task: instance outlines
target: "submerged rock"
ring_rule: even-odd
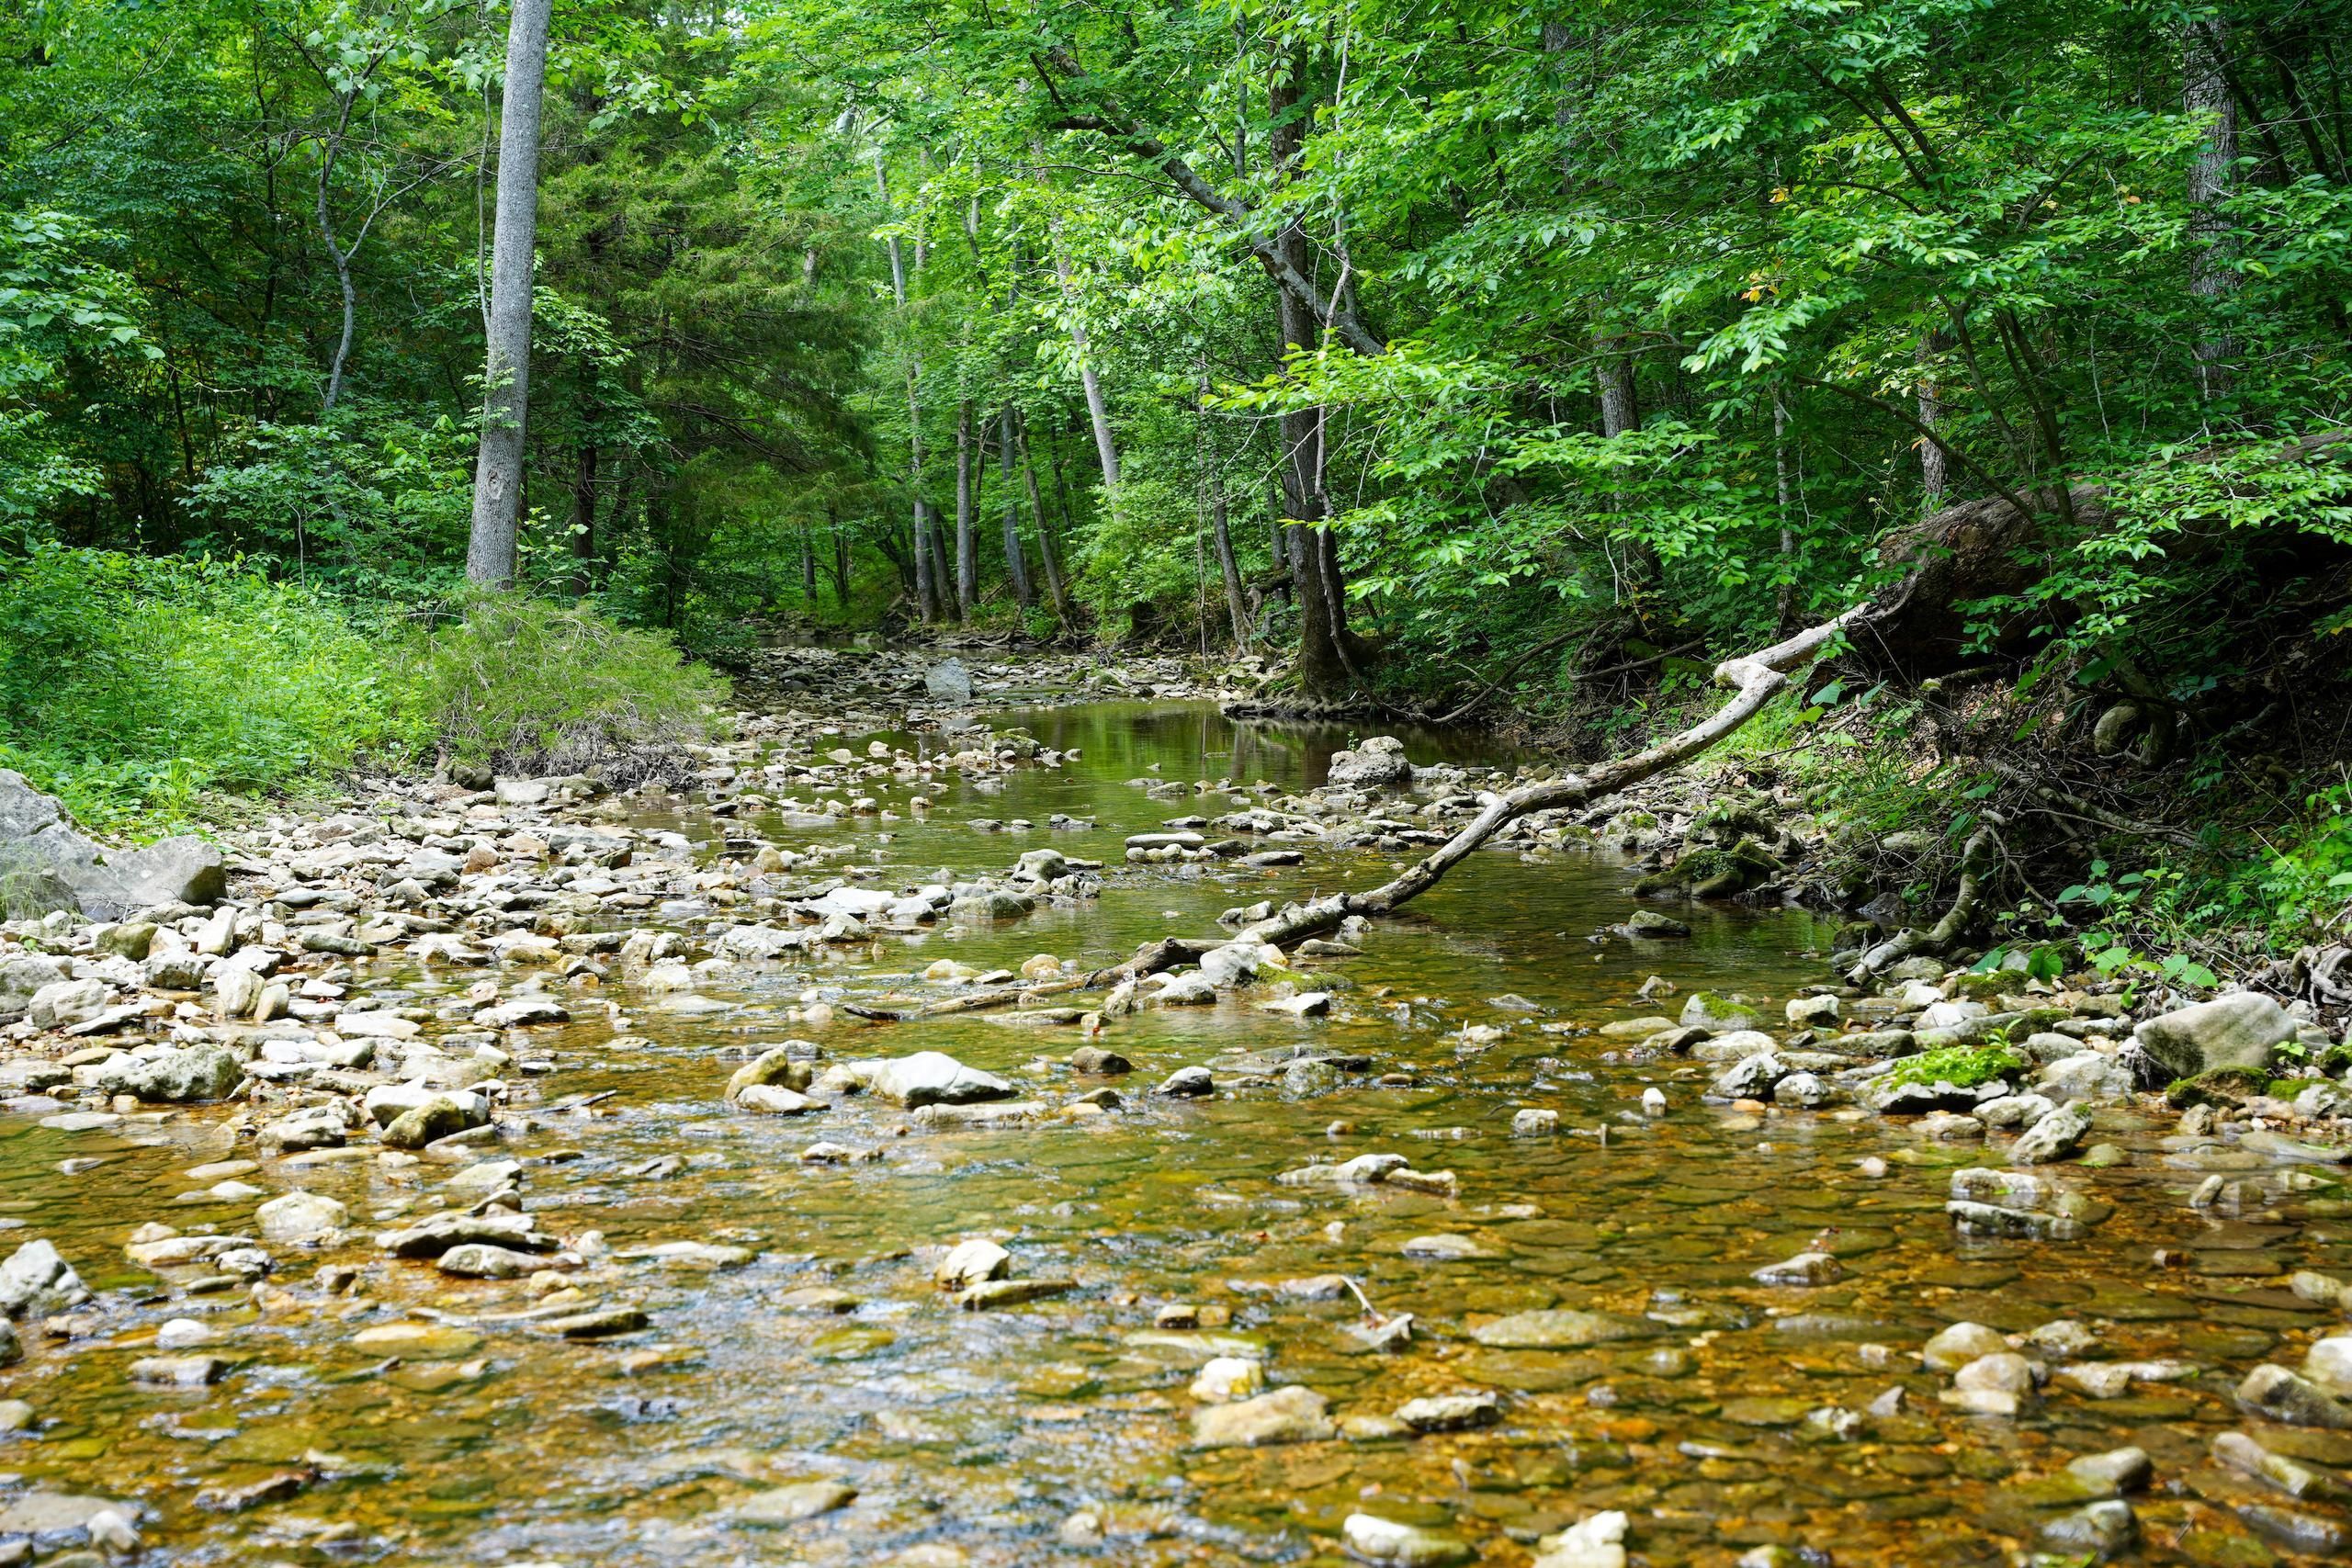
[[[1383,1568],[1451,1568],[1475,1561],[1478,1552],[1461,1539],[1438,1531],[1360,1512],[1346,1517],[1340,1532],[1347,1550],[1357,1558]]]
[[[1204,1408],[1194,1415],[1192,1447],[1204,1450],[1326,1440],[1335,1436],[1336,1429],[1326,1415],[1328,1402],[1322,1394],[1299,1385],[1288,1385],[1241,1402]]]

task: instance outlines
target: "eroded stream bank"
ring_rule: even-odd
[[[112,931],[24,928],[0,953],[0,1015],[21,1006],[0,1134],[0,1213],[24,1251],[5,1274],[23,1357],[6,1370],[1,1532],[45,1561],[85,1551],[158,1562],[976,1564],[1330,1562],[1696,1564],[2007,1562],[2036,1551],[2154,1562],[2260,1563],[2352,1543],[2352,1416],[2328,1392],[2352,1362],[2323,1347],[2303,1382],[2280,1375],[2340,1321],[2327,1278],[2352,1271],[2336,1159],[2251,1117],[2187,1126],[2131,1086],[2123,999],[1904,978],[1887,995],[1788,1004],[1828,980],[1829,925],[1804,913],[1675,904],[1689,938],[1627,938],[1638,868],[1541,824],[1355,942],[1184,965],[1090,1032],[1103,992],[881,1025],[853,1015],[950,1002],[1007,971],[1045,987],[1168,936],[1216,939],[1227,910],[1379,880],[1455,818],[1494,760],[1408,736],[1411,787],[1314,795],[1344,736],[1231,724],[1183,695],[989,714],[999,741],[835,692],[825,720],[780,717],[711,760],[690,792],[598,798],[558,785],[396,795],[242,845],[230,912],[171,909]],[[1990,1082],[1890,1091],[1884,1060],[1921,1045],[2007,1043],[2018,1056]],[[2089,1121],[2053,1163],[2013,1165],[2014,1137],[2072,1101]]]

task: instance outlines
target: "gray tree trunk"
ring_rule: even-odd
[[[977,553],[974,528],[974,489],[975,437],[972,403],[967,399],[959,405],[956,430],[955,555],[955,589],[958,621],[968,621],[977,599]]]
[[[332,362],[328,385],[322,402],[322,417],[333,412],[338,400],[356,333],[356,296],[351,264],[357,243],[348,251],[339,245],[332,224],[329,201],[331,180],[357,95],[356,91],[344,95],[334,133],[323,149],[316,192],[317,218],[322,242],[334,264],[340,289],[342,311],[341,333]]]
[[[2211,115],[2211,124],[2188,175],[2188,196],[2193,211],[2190,225],[2190,292],[2201,310],[2201,336],[2194,347],[2200,397],[2210,400],[2225,392],[2233,346],[2224,322],[2224,307],[2237,285],[2235,247],[2221,208],[2231,194],[2237,147],[2236,103],[2226,84],[2226,25],[2218,15],[2191,22],[2185,37],[2184,106],[2190,113]]]
[[[1119,462],[1103,392],[1090,355],[1088,333],[1075,313],[1076,298],[1069,267],[1059,243],[1058,223],[1055,225],[1055,266],[1066,300],[1073,309],[1069,330],[1080,370],[1080,376],[1106,492],[1115,492],[1119,483]]]
[[[927,623],[937,616],[937,597],[925,524],[925,509],[922,495],[923,462],[919,388],[922,366],[920,354],[910,354],[907,377],[907,398],[910,423],[910,535],[918,618]],[[895,304],[903,326],[908,301],[908,275],[899,238],[893,234],[887,241]],[[885,158],[881,147],[875,148],[873,158],[877,197],[888,210],[889,203]]]
[[[1025,611],[1033,607],[1035,598],[1020,535],[1018,503],[1013,486],[1015,465],[1015,431],[1012,407],[1009,401],[1001,408],[999,421],[1000,468],[1005,492],[1003,506],[1003,538],[1009,581],[1021,608]]]
[[[521,501],[528,387],[541,107],[551,0],[514,0],[510,25],[503,99],[483,416],[467,565],[469,581],[502,588],[511,586],[516,571],[518,508]]]
[[[1932,330],[1923,334],[1917,354],[1922,370],[1917,391],[1917,417],[1921,426],[1941,436],[1944,406],[1933,371],[1934,356],[1944,344],[1941,334]],[[1944,448],[1933,440],[1923,440],[1919,446],[1922,488],[1922,513],[1931,513],[1940,509],[1949,488],[1949,457]]]

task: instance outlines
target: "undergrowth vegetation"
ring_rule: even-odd
[[[590,607],[509,596],[426,616],[267,578],[243,565],[39,545],[19,558],[0,557],[0,762],[60,795],[80,821],[100,832],[155,833],[233,815],[256,797],[317,790],[360,765],[404,766],[450,758],[515,771],[567,771],[605,762],[640,776],[679,743],[707,739],[725,683],[683,660],[665,637],[618,626]]]

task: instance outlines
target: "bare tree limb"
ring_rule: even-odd
[[[1872,613],[1867,603],[1773,646],[1724,661],[1714,670],[1715,683],[1734,689],[1732,697],[1702,721],[1641,751],[1600,764],[1589,773],[1535,783],[1504,795],[1486,795],[1482,812],[1448,841],[1388,883],[1363,893],[1344,893],[1291,908],[1240,932],[1243,938],[1285,944],[1334,928],[1351,916],[1384,917],[1434,886],[1449,870],[1480,848],[1510,823],[1535,811],[1576,807],[1619,791],[1704,752],[1751,720],[1786,683],[1790,672],[1808,661],[1852,625]]]

